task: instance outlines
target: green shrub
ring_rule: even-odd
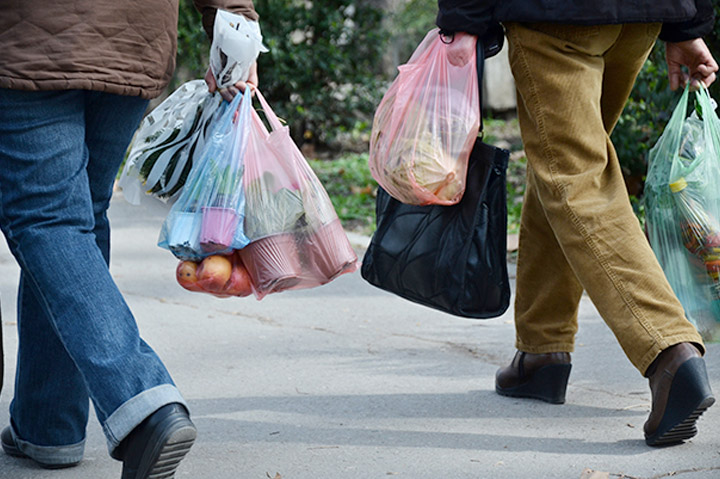
[[[716,0],[713,0],[716,20],[715,22],[713,31],[705,39],[711,52],[712,52],[716,60],[720,62],[720,1]],[[716,81],[710,88],[710,92],[712,97],[720,101],[720,82]]]
[[[191,79],[203,78],[208,67],[210,43],[201,23],[201,16],[194,6],[192,0],[180,0],[179,5],[178,32],[178,48],[176,60],[177,68],[169,89],[173,90],[183,83]]]
[[[381,60],[387,37],[381,25],[382,13],[378,8],[353,0],[329,0],[308,2],[303,0],[255,0],[255,6],[261,17],[261,25],[266,44],[271,52],[260,55],[258,64],[262,89],[278,115],[286,119],[296,142],[307,141],[325,146],[333,144],[341,134],[370,128],[372,115],[381,95]]]

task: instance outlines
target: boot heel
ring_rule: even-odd
[[[550,364],[540,368],[534,372],[528,381],[515,387],[507,388],[503,388],[496,384],[496,392],[501,395],[513,397],[521,397],[538,399],[549,403],[558,404],[563,404],[565,400],[567,384],[571,368],[571,364]]]
[[[562,404],[565,402],[566,390],[571,368],[571,364],[553,364],[542,367],[534,373],[528,385],[536,392],[536,398],[554,404]]]
[[[709,386],[705,363],[702,358],[698,357],[688,360],[679,367],[672,382],[664,415],[655,433],[646,437],[646,443],[651,446],[660,446],[676,444],[695,436],[697,432],[696,421],[703,412],[715,403],[715,399]]]

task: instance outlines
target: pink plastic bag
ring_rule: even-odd
[[[464,193],[469,155],[479,131],[480,113],[478,82],[475,53],[466,65],[459,67],[450,64],[446,54],[447,45],[443,43],[436,28],[428,33],[407,63],[399,67],[399,74],[384,96],[375,114],[370,143],[369,166],[374,178],[391,196],[404,203],[420,205],[431,204],[449,205],[457,203]]]
[[[256,96],[262,105],[270,130],[263,123],[257,112],[253,110],[245,158],[244,183],[246,198],[245,232],[252,242],[238,252],[251,277],[253,292],[258,299],[273,292],[313,287],[329,282],[342,274],[355,271],[359,266],[357,257],[351,246],[328,196],[319,180],[291,138],[287,127],[282,125],[260,92],[255,90]]]

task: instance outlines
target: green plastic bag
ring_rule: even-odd
[[[720,340],[720,156],[720,122],[714,110],[713,102],[704,87],[695,93],[695,110],[688,116],[689,90],[686,88],[665,130],[655,146],[649,152],[649,166],[644,196],[648,236],[653,249],[675,293],[684,307],[687,318],[694,324],[706,341]]]

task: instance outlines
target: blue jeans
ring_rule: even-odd
[[[18,305],[19,344],[14,396],[10,409],[12,432],[21,451],[40,462],[51,464],[75,463],[82,458],[90,399],[101,423],[111,452],[143,419],[162,406],[174,402],[185,403],[160,359],[140,337],[135,320],[109,272],[110,235],[107,216],[114,180],[127,147],[147,105],[147,100],[89,91],[28,92],[0,89],[0,226],[21,269]]]

